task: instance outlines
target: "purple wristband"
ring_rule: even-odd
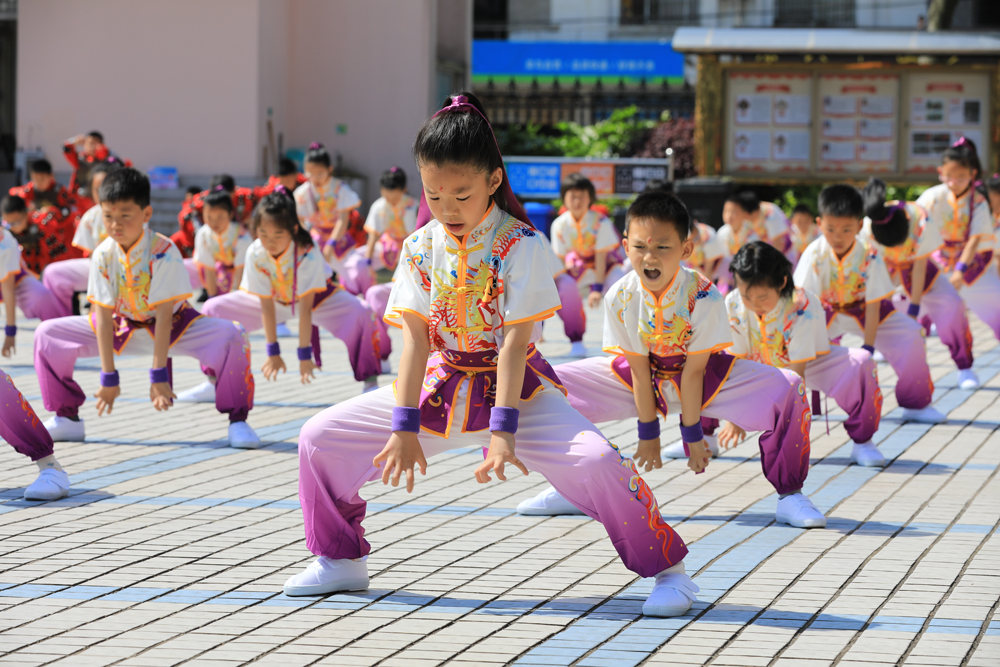
[[[165,383],[169,382],[169,375],[167,367],[158,368],[150,369],[149,374],[149,379],[151,384],[161,383]]]
[[[494,406],[491,410],[489,425],[490,431],[498,431],[515,434],[518,427],[519,410],[516,408],[508,407]]]
[[[309,361],[312,357],[313,348],[310,344],[309,346],[297,348],[297,356],[300,361]]]
[[[862,349],[868,351],[870,355],[874,355],[875,351],[874,347],[870,345],[861,345]]]
[[[648,423],[637,419],[637,426],[638,436],[640,440],[652,440],[658,438],[660,435],[660,425],[658,417]]]
[[[100,374],[100,385],[103,387],[116,387],[120,385],[120,380],[118,371],[115,371],[108,373],[102,371]]]
[[[969,268],[967,263],[960,261],[956,263],[955,268],[958,272],[965,273]]]
[[[593,292],[603,292],[604,288],[604,287],[603,283],[592,283],[590,286],[590,291]]]
[[[393,407],[391,427],[392,431],[397,431],[418,433],[420,430],[420,409],[413,407],[397,407]]]
[[[5,325],[5,335],[9,337],[14,337],[17,333],[17,325]]]
[[[908,316],[916,318],[919,314],[920,310],[920,305],[918,304],[911,303],[908,305],[907,312]]]
[[[279,342],[275,342],[266,344],[266,352],[269,357],[280,356],[280,347]]]
[[[681,423],[680,428],[682,440],[685,443],[697,443],[704,439],[704,435],[700,419],[697,423],[691,426],[686,426]]]

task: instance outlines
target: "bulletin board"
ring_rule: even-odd
[[[904,162],[906,172],[911,174],[934,173],[940,162],[940,155],[958,138],[965,136],[976,144],[983,165],[990,164],[989,147],[990,83],[988,74],[939,72],[935,73],[913,73],[908,78],[906,115],[908,124],[904,139]]]
[[[892,173],[897,170],[899,75],[875,75],[829,74],[820,76],[818,82],[818,122],[816,160],[816,171],[820,173]]]
[[[732,71],[729,75],[729,92],[726,116],[727,138],[726,163],[730,172],[759,173],[806,174],[810,169],[812,148],[811,133],[814,77],[807,73],[773,73]]]

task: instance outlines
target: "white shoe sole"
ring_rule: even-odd
[[[253,449],[258,449],[266,445],[265,443],[258,441],[256,442],[230,442],[229,445],[231,448],[252,450]]]
[[[574,515],[581,516],[585,513],[574,507],[570,509],[539,508],[535,507],[523,507],[519,505],[516,510],[516,513],[523,516],[567,516]]]
[[[37,494],[29,495],[28,491],[26,490],[23,496],[24,500],[37,501],[52,501],[64,498],[68,496],[68,489],[57,495],[47,495]]]
[[[826,528],[826,519],[824,516],[822,520],[799,521],[797,524],[790,519],[776,514],[774,519],[779,523],[785,524],[790,526],[804,529],[821,528]]]
[[[292,586],[286,585],[283,590],[285,595],[293,597],[298,596],[312,596],[344,592],[365,590],[369,587],[370,579],[366,577],[362,579],[349,580],[345,582],[336,582],[336,584],[320,584],[296,586]]]
[[[653,617],[672,617],[684,615],[690,610],[692,603],[689,602],[686,606],[665,606],[643,605],[642,610],[642,615]]]

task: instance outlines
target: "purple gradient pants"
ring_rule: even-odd
[[[586,328],[586,318],[580,290],[576,280],[566,273],[562,273],[555,278],[556,285],[558,290],[562,307],[556,312],[563,321],[565,333],[571,342],[582,341]]]
[[[393,283],[384,283],[371,286],[365,294],[365,300],[373,311],[380,334],[380,345],[381,359],[386,360],[390,357],[392,349],[389,333],[389,326],[385,323],[384,318]]]
[[[918,320],[926,316],[936,325],[939,338],[948,348],[952,358],[959,370],[972,368],[973,360],[972,337],[966,312],[966,306],[959,294],[948,280],[946,274],[938,274],[931,287],[922,295]],[[905,312],[910,302],[904,298],[894,298],[893,302],[900,315],[907,316]]]
[[[188,356],[194,358],[216,378],[216,407],[219,412],[228,414],[231,421],[245,421],[253,405],[254,383],[250,367],[250,343],[245,331],[238,323],[210,317],[201,317],[193,321],[184,333],[170,348],[170,356]],[[73,378],[74,364],[78,358],[99,356],[97,339],[88,317],[76,316],[46,321],[35,332],[34,358],[45,408],[64,417],[76,417],[87,396]],[[150,330],[139,329],[134,332],[122,351],[122,356],[153,356],[154,342]]]
[[[880,422],[883,397],[878,384],[876,364],[867,351],[860,349],[832,346],[830,352],[806,363],[805,382],[807,389],[821,391],[836,402],[848,415],[845,425],[845,430],[855,443],[867,443],[877,430]]]
[[[357,297],[343,290],[337,289],[312,310],[313,324],[328,331],[347,345],[349,358],[356,380],[362,381],[381,372],[381,337],[371,308]],[[205,315],[239,322],[249,333],[263,328],[260,298],[243,291],[235,291],[207,300],[202,311]],[[275,303],[277,323],[281,323],[298,316],[293,314],[290,307]]]
[[[762,467],[765,476],[779,494],[795,492],[801,489],[807,477],[809,468],[811,412],[802,379],[792,372],[737,358],[726,381],[713,399],[702,411],[703,417],[729,420],[747,431],[764,431],[759,440]],[[589,420],[596,423],[638,417],[632,390],[613,374],[610,357],[594,357],[555,366],[556,372],[568,391],[570,404]],[[679,415],[681,411],[680,397],[671,384],[666,397],[669,410]]]
[[[548,385],[531,400],[520,402],[519,427],[516,436],[517,456],[529,469],[539,472],[566,498],[592,518],[602,523],[627,569],[648,578],[681,561],[688,551],[682,539],[661,517],[654,495],[636,470],[634,464],[605,439],[598,429],[571,407],[562,393]],[[306,423],[299,436],[300,480],[299,486],[308,548],[314,554],[336,559],[358,558],[370,552],[362,525],[367,506],[358,493],[365,482],[381,478],[381,471],[372,465],[373,458],[382,450],[391,434],[392,409],[396,404],[393,387],[387,386],[326,409]],[[490,432],[458,433],[461,424],[456,423],[449,439],[422,432],[418,436],[425,458],[458,447],[489,446]],[[465,414],[464,389],[453,414]],[[506,475],[520,475],[516,468],[507,465]],[[423,483],[418,474],[416,485]]]
[[[20,308],[27,318],[36,318],[44,321],[69,316],[71,312],[69,298],[64,302],[59,300],[42,282],[31,275],[24,275],[16,285],[15,296],[16,305]]]
[[[971,285],[964,285],[958,292],[960,296],[972,311],[992,329],[996,338],[1000,341],[1000,275],[989,266]]]
[[[204,287],[201,275],[201,269],[192,258],[185,258],[183,261],[184,266],[188,274],[191,287],[198,294]]]
[[[46,266],[42,273],[42,281],[44,285],[52,294],[55,299],[65,311],[56,317],[69,316],[72,312],[72,299],[75,292],[86,292],[88,286],[90,262],[90,258],[76,258],[55,262]]]
[[[37,461],[53,454],[54,450],[53,440],[30,405],[14,385],[10,377],[0,369],[0,436],[19,453],[30,457],[32,461]]]

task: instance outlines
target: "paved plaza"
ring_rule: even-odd
[[[762,475],[755,437],[712,462],[705,475],[694,476],[679,459],[643,476],[654,490],[664,516],[688,543],[687,571],[701,588],[698,603],[683,618],[643,618],[640,606],[653,585],[625,569],[599,523],[583,517],[526,518],[513,513],[518,502],[547,486],[538,473],[480,486],[472,476],[482,451],[461,448],[433,458],[412,494],[377,483],[367,484],[370,590],[308,599],[284,597],[281,584],[309,562],[297,496],[297,434],[302,424],[322,408],[358,394],[342,344],[323,333],[325,369],[313,385],[302,386],[291,372],[270,384],[257,372],[256,406],[249,420],[269,446],[252,452],[225,447],[227,421],[209,405],[180,405],[158,414],[148,401],[147,357],[120,360],[123,394],[110,417],[97,418],[93,398],[83,407],[88,442],[56,445],[56,454],[73,481],[71,497],[55,502],[26,502],[20,496],[38,469],[7,446],[0,449],[0,665],[121,666],[299,666],[566,665],[621,667],[643,664],[802,667],[916,665],[1000,665],[1000,534],[1000,430],[1000,349],[980,321],[975,320],[976,365],[985,387],[975,392],[956,390],[954,366],[937,337],[928,340],[937,406],[950,420],[939,426],[902,424],[892,390],[896,376],[884,363],[878,369],[885,398],[883,423],[875,438],[890,464],[883,470],[852,466],[840,411],[812,422],[812,466],[805,491],[828,517],[828,529],[807,531],[774,524],[775,495]],[[31,335],[38,321],[22,320],[16,357],[0,364],[45,419],[31,356]],[[558,320],[549,320],[541,350],[556,365],[570,349]],[[607,437],[630,453],[637,443],[633,419],[601,425]],[[174,359],[176,389],[202,381],[196,362]],[[90,396],[98,389],[98,359],[79,362],[81,385]],[[588,344],[595,355],[600,348],[601,313],[591,310]],[[265,356],[260,332],[252,336],[255,369]],[[662,440],[667,445],[680,435],[673,416]]]

